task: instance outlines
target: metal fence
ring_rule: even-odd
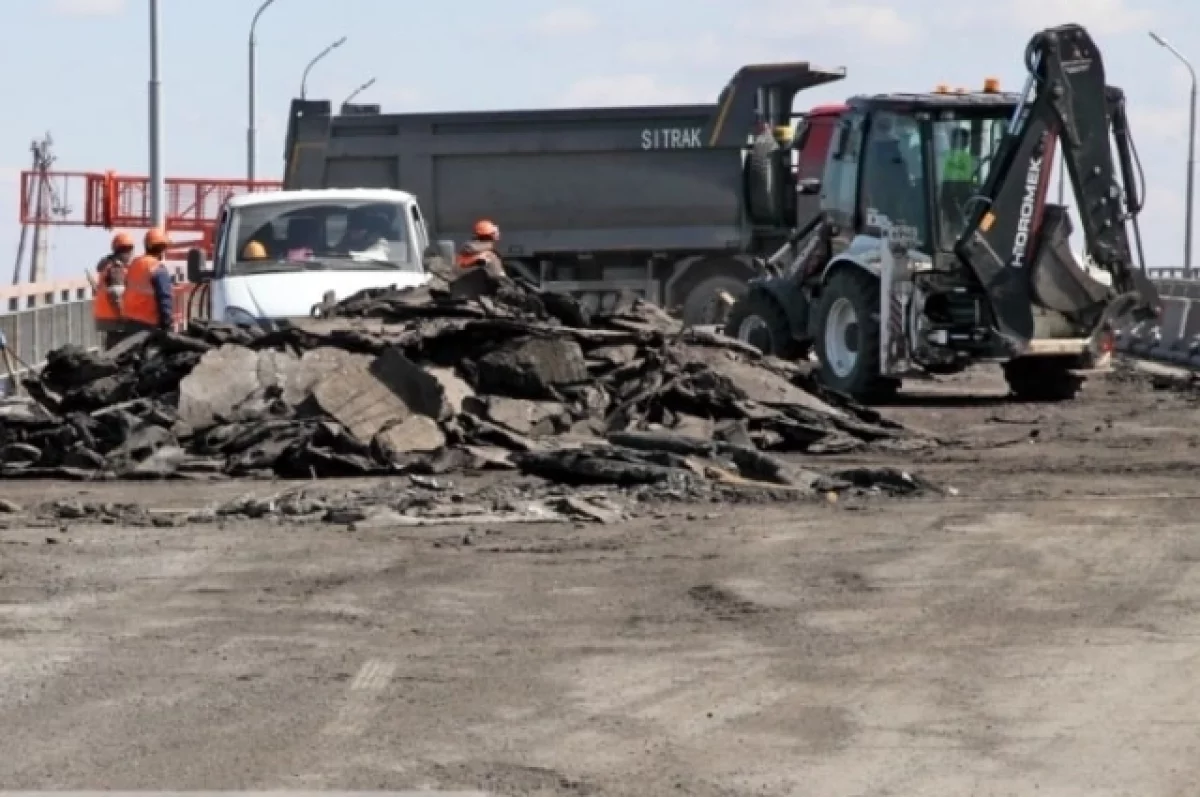
[[[76,344],[92,350],[100,345],[100,337],[93,322],[91,300],[94,291],[86,279],[0,287],[0,330],[16,360],[14,364],[18,379],[26,370],[43,365],[49,352],[68,344]],[[1164,297],[1164,314],[1155,322],[1146,322],[1121,329],[1118,335],[1118,350],[1137,357],[1200,370],[1200,272],[1194,272],[1184,279],[1182,269],[1163,268],[1147,270]],[[0,362],[0,395],[7,395],[14,387]],[[177,272],[175,276],[178,284],[183,275]]]
[[[99,346],[99,337],[93,321],[91,304],[92,288],[87,279],[20,285],[0,288],[0,330],[10,351],[18,378],[28,369],[41,366],[50,352],[69,343],[91,348]],[[8,394],[13,389],[12,380],[0,363],[0,395]]]

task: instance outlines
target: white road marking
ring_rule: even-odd
[[[389,686],[397,667],[393,662],[371,659],[364,663],[350,684],[346,700],[333,721],[323,729],[325,735],[354,736],[363,732],[380,707],[377,697]]]

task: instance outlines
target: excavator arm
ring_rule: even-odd
[[[1123,92],[1107,86],[1099,50],[1084,27],[1069,25],[1044,30],[1032,38],[1024,54],[1029,74],[1024,93],[979,194],[970,222],[956,245],[956,254],[979,279],[990,301],[996,329],[1015,356],[1025,351],[1034,334],[1035,305],[1058,311],[1092,335],[1123,313],[1152,317],[1161,303],[1151,282],[1133,260],[1128,229],[1132,225],[1141,252],[1136,216],[1141,209],[1136,153],[1130,137]],[[1056,144],[1060,144],[1064,167],[1070,180],[1089,260],[1111,278],[1102,282],[1079,263],[1068,245],[1072,225],[1064,207],[1046,203]],[[1112,153],[1115,148],[1120,166],[1120,182]]]

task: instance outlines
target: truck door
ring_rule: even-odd
[[[859,182],[865,117],[860,111],[851,111],[842,116],[834,133],[833,143],[829,150],[821,190],[821,208],[837,229],[831,240],[832,254],[835,255],[846,249],[859,226]]]
[[[410,214],[412,226],[412,240],[415,242],[417,262],[421,262],[430,245],[429,234],[418,205],[414,202],[410,207]]]

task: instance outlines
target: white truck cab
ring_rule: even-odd
[[[419,286],[429,280],[422,259],[430,244],[429,233],[415,196],[404,191],[385,189],[325,189],[251,193],[232,197],[222,211],[215,235],[211,272],[204,269],[204,254],[196,248],[188,254],[188,281],[209,284],[209,314],[213,320],[236,324],[256,324],[292,317],[308,316],[331,290],[339,301],[366,288]]]

